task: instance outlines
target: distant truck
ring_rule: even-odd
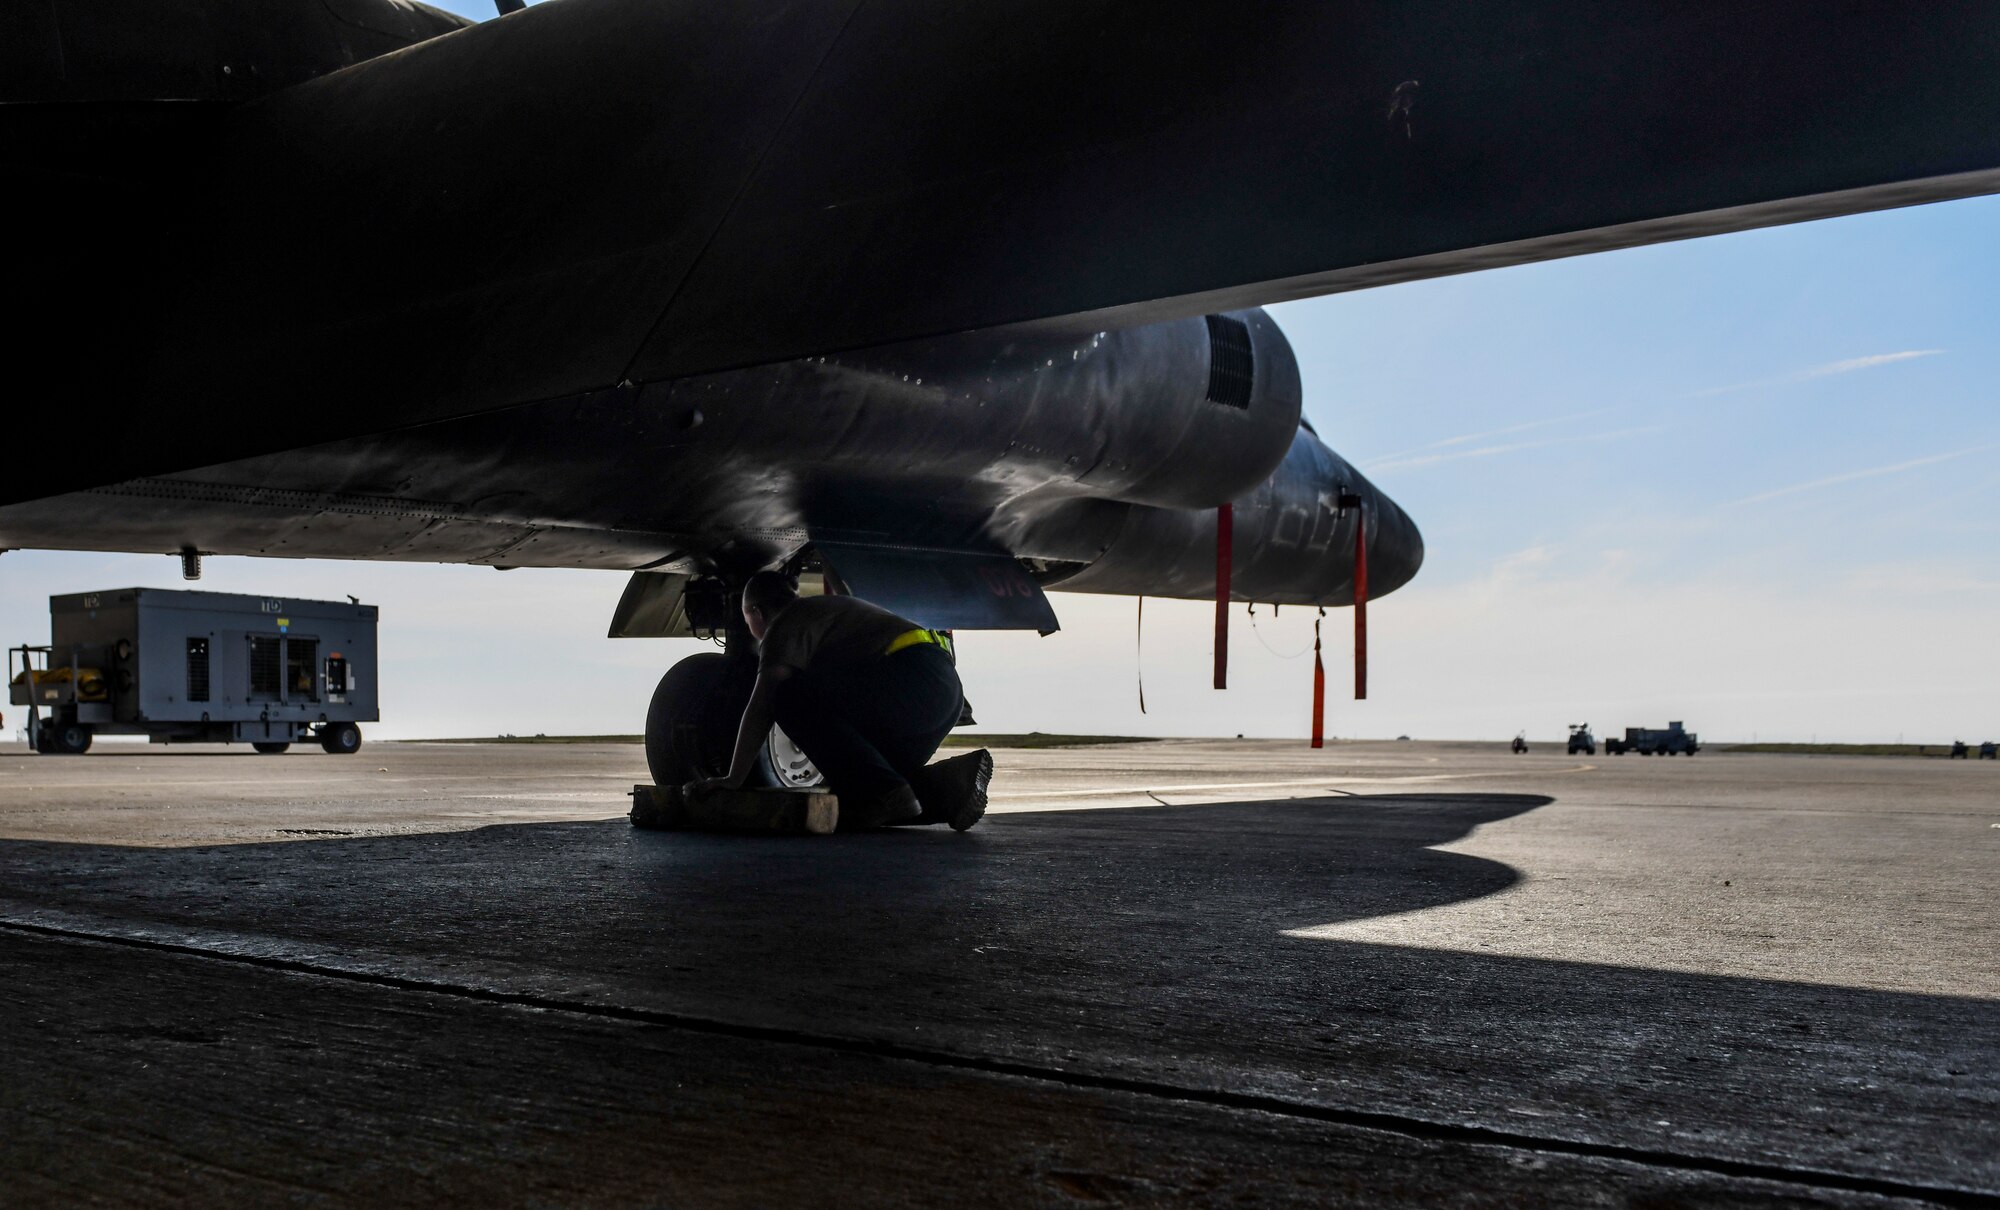
[[[1635,752],[1642,755],[1672,755],[1677,753],[1692,756],[1699,750],[1697,734],[1685,730],[1682,721],[1671,721],[1665,729],[1655,729],[1628,727],[1623,737],[1607,736],[1603,744],[1607,755],[1621,755],[1627,752]]]
[[[1594,756],[1596,751],[1596,741],[1588,723],[1571,725],[1567,748],[1568,755],[1584,754]],[[1610,745],[1616,741],[1607,739],[1607,753],[1611,750]]]
[[[137,588],[51,597],[51,645],[10,648],[7,669],[12,704],[27,707],[29,743],[44,754],[82,754],[98,734],[145,735],[154,742],[248,742],[260,753],[274,754],[310,737],[329,753],[352,754],[362,745],[358,723],[377,721],[377,607],[368,605],[192,591]]]

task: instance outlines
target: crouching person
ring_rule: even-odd
[[[946,823],[963,832],[983,816],[992,758],[983,750],[929,767],[928,762],[960,717],[964,694],[945,637],[855,597],[837,596],[800,597],[791,578],[771,570],[751,576],[742,593],[743,620],[760,645],[758,676],[742,719],[728,775],[689,783],[690,795],[712,787],[741,787],[774,721],[813,762],[838,797],[842,830],[898,824]]]

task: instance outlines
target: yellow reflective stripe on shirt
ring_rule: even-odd
[[[903,633],[890,642],[884,650],[883,655],[889,655],[908,647],[923,644],[936,645],[950,652],[949,642],[941,633],[923,629],[913,629]]]

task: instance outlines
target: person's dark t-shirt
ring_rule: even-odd
[[[761,645],[759,671],[785,665],[799,671],[859,666],[881,657],[891,641],[918,626],[914,623],[860,599],[844,596],[803,597],[788,605],[772,620]]]

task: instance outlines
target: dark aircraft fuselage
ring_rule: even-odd
[[[1422,547],[1407,518],[1299,425],[1296,373],[1277,329],[1247,304],[2000,189],[1999,24],[1979,0],[1680,6],[1541,0],[1478,7],[1433,0],[1250,6],[1106,0],[952,6],[897,0],[562,0],[479,24],[404,0],[15,0],[0,28],[0,179],[17,211],[9,277],[20,305],[0,338],[17,460],[0,482],[0,544],[678,570],[730,580],[819,544],[1017,560],[1044,583],[1091,591],[1207,595],[1219,504],[1235,506],[1235,597],[1339,604],[1351,599],[1354,526],[1364,526],[1377,594],[1413,575]],[[115,425],[91,426],[88,409],[114,398],[126,406]]]
[[[0,23],[0,179],[10,203],[10,322],[0,329],[10,441],[27,451],[0,480],[6,504],[615,388],[1044,320],[1110,331],[1325,292],[2000,189],[2000,25],[1986,0],[1769,0],[1747,5],[1331,0],[1309,4],[1221,5],[1202,0],[1025,0],[958,6],[918,0],[561,0],[476,24],[410,0],[9,0]],[[129,413],[113,431],[79,435],[74,413],[116,401]]]
[[[1235,597],[1293,604],[1351,602],[1355,525],[1367,525],[1373,594],[1403,585],[1421,564],[1422,543],[1409,517],[1301,424],[1300,376],[1288,341],[1265,313],[1256,310],[1104,332],[1043,329],[985,332],[603,391],[0,508],[0,545],[147,551],[688,571],[736,578],[817,544],[1017,557],[1045,585],[1080,591],[1194,597],[1213,593],[1217,505],[1234,502]],[[1361,508],[1340,508],[1342,495],[1360,496]]]

